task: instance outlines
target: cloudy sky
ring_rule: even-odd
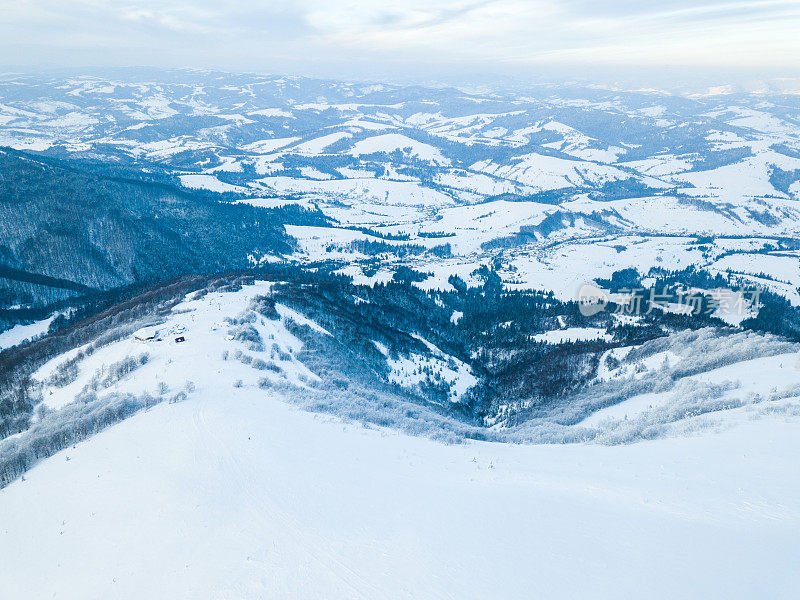
[[[800,0],[268,0],[0,0],[0,61],[6,66],[97,66],[120,65],[185,66],[337,76],[378,75],[389,73],[501,72],[510,73],[541,69],[651,69],[655,67],[732,70],[744,69],[800,76]]]

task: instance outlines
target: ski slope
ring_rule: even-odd
[[[45,461],[0,493],[0,586],[7,598],[330,598],[626,598],[793,597],[799,582],[797,536],[800,531],[800,487],[795,460],[800,430],[799,424],[765,420],[745,423],[724,433],[702,437],[665,439],[628,446],[522,446],[475,442],[452,446],[307,413],[286,404],[275,393],[231,388],[206,386],[184,403],[161,404]]]

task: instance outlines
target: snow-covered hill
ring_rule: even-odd
[[[792,598],[797,586],[797,537],[800,532],[800,497],[795,468],[800,422],[771,417],[751,421],[742,415],[736,428],[711,436],[660,440],[629,446],[523,446],[481,442],[447,445],[299,411],[286,403],[280,392],[230,388],[225,380],[200,387],[187,401],[162,404],[45,461],[0,494],[0,583],[7,597],[84,599],[89,598],[321,598],[530,598],[532,593],[550,598],[646,596],[667,599],[678,597]]]
[[[533,591],[551,598],[582,596],[609,598],[646,592],[652,598],[709,596],[790,598],[798,583],[796,538],[800,531],[800,495],[794,462],[800,436],[800,377],[796,345],[761,335],[690,332],[604,353],[594,384],[552,415],[485,429],[492,441],[472,441],[476,430],[413,399],[422,369],[453,380],[454,401],[478,381],[468,367],[416,333],[407,337],[418,346],[405,356],[373,339],[361,340],[377,375],[350,373],[349,386],[337,381],[330,365],[346,368],[331,344],[348,330],[326,326],[339,318],[288,307],[273,281],[241,286],[224,285],[189,293],[166,313],[144,314],[108,334],[47,360],[32,376],[42,398],[31,429],[3,441],[4,460],[20,447],[30,456],[47,447],[47,429],[76,423],[138,399],[139,413],[39,462],[0,493],[0,587],[11,597],[85,597],[342,598],[528,598]],[[541,434],[546,427],[561,437],[605,442],[539,445],[513,443]]]

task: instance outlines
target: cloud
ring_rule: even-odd
[[[133,9],[126,9],[121,12],[122,19],[134,22],[150,28],[161,28],[175,32],[193,32],[207,34],[214,33],[214,28],[211,24],[211,18],[197,19],[197,13],[193,11],[189,14],[179,10],[154,10],[135,8]]]
[[[548,64],[673,65],[800,67],[800,4],[795,0],[674,0],[668,3],[645,0],[377,0],[275,0],[259,3],[248,0],[3,0],[4,19],[0,23],[0,51],[9,64],[79,64],[91,56],[98,64],[154,64],[166,66],[201,66],[248,69],[346,64],[350,66],[400,65],[408,69],[427,64],[453,65],[463,69],[473,65],[519,66]]]

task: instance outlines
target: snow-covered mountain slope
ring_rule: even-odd
[[[20,312],[29,320],[41,320],[78,297],[142,282],[152,282],[184,274],[246,268],[250,257],[287,253],[294,247],[281,226],[282,219],[273,212],[244,205],[225,205],[215,195],[189,194],[178,187],[131,180],[113,173],[113,167],[101,167],[102,173],[79,169],[69,162],[2,149],[0,155],[0,328],[4,329],[7,310]]]
[[[40,389],[43,408],[57,410],[88,394],[117,394],[122,390],[133,395],[177,393],[213,379],[227,382],[232,387],[268,388],[274,385],[293,387],[298,393],[323,383],[319,376],[310,370],[299,357],[312,358],[301,352],[305,344],[291,331],[297,327],[313,336],[334,337],[326,329],[297,311],[272,299],[273,282],[257,282],[238,291],[191,295],[174,307],[166,320],[143,326],[111,344],[98,347],[83,346],[47,362],[32,374],[32,379]],[[448,387],[448,399],[455,403],[478,382],[469,366],[444,352],[417,334],[411,334],[411,338],[419,342],[415,352],[390,351],[383,343],[373,342],[385,363],[383,381],[413,392],[422,384],[435,379]],[[135,377],[125,377],[135,370]],[[118,382],[126,378],[124,387]]]
[[[491,302],[479,291],[427,295],[408,285],[362,287],[298,274],[299,282],[254,281],[251,276],[193,279],[152,291],[87,323],[2,356],[39,361],[33,370],[21,365],[16,407],[33,402],[28,424],[0,442],[0,471],[7,486],[0,493],[0,586],[12,597],[149,597],[436,598],[528,598],[532,590],[556,599],[585,595],[613,598],[647,589],[652,598],[703,595],[790,597],[796,584],[796,542],[800,527],[800,494],[793,461],[800,437],[800,374],[797,344],[770,335],[719,328],[687,330],[625,347],[600,327],[569,327],[569,308],[542,294],[540,309],[525,292],[515,300],[530,311],[541,310],[557,329],[514,337],[526,319],[505,321],[515,294]],[[524,394],[524,387],[549,372],[581,371],[578,350],[590,358],[585,383],[539,399]],[[526,370],[537,362],[524,354],[536,342],[556,352],[540,374]],[[470,417],[471,393],[490,394],[484,420]],[[495,369],[487,329],[498,332],[497,349],[508,367]]]
[[[248,276],[206,280],[193,278],[153,289],[127,304],[114,307],[97,317],[104,325],[81,322],[61,339],[58,333],[25,347],[4,354],[0,395],[3,408],[0,472],[6,481],[67,439],[83,436],[136,410],[164,400],[177,401],[201,386],[224,384],[231,388],[291,390],[296,403],[314,407],[329,406],[331,411],[356,416],[374,412],[376,420],[387,423],[391,410],[402,416],[400,426],[431,435],[470,430],[471,425],[444,418],[453,410],[466,410],[479,380],[470,363],[444,350],[413,329],[399,329],[388,316],[380,322],[360,317],[351,286],[329,291],[302,283],[254,282]],[[332,331],[289,305],[319,312]],[[377,394],[384,398],[384,413],[371,405]],[[337,301],[326,309],[332,293]],[[196,281],[207,281],[206,289]],[[411,419],[409,410],[419,414]]]
[[[771,196],[793,198],[800,138],[795,102],[792,97],[755,95],[696,98],[561,86],[544,86],[479,95],[451,88],[423,89],[219,73],[122,71],[112,78],[96,76],[67,79],[6,75],[0,83],[0,140],[14,148],[59,151],[77,156],[129,157],[169,168],[186,169],[224,178],[237,173],[252,182],[251,170],[265,169],[303,178],[301,167],[314,166],[329,176],[349,178],[354,169],[372,178],[402,178],[429,185],[419,170],[446,177],[455,166],[476,173],[492,173],[528,191],[592,189],[609,193],[608,183],[623,182],[657,190],[681,188],[724,200]],[[496,194],[487,182],[477,194],[484,197]]]
[[[526,446],[479,442],[448,445],[302,412],[286,404],[281,392],[230,388],[225,378],[199,388],[184,402],[160,405],[48,459],[0,494],[0,584],[8,597],[219,598],[529,598],[533,594],[552,598],[637,596],[645,590],[649,598],[713,596],[791,598],[797,585],[797,537],[800,532],[800,491],[795,474],[800,422],[766,417],[755,421],[743,417],[737,428],[711,436],[658,440],[630,446]]]
[[[676,322],[665,310],[660,321],[650,317],[643,343],[622,345],[616,315],[601,315],[578,322],[570,306],[543,295],[532,305],[528,292],[510,296],[487,312],[486,297],[480,290],[466,295],[423,292],[397,281],[378,289],[328,281],[313,283],[301,274],[299,282],[253,281],[245,277],[190,281],[154,290],[105,315],[106,328],[81,329],[33,343],[33,352],[5,353],[3,402],[12,417],[2,423],[11,435],[0,445],[2,479],[9,481],[61,444],[64,423],[82,423],[65,438],[79,438],[119,418],[102,412],[111,406],[122,415],[166,400],[179,401],[206,387],[252,390],[255,394],[277,390],[300,405],[438,438],[477,438],[514,442],[558,442],[594,440],[603,443],[619,443],[716,427],[730,410],[762,415],[772,410],[793,412],[800,387],[796,343],[764,333],[709,327],[669,334]],[[601,418],[612,405],[618,410],[658,395],[657,409],[628,421]],[[502,320],[522,310],[529,312],[524,319]],[[559,373],[557,381],[547,383],[552,372]],[[652,331],[660,322],[666,331]],[[557,329],[541,331],[551,322]]]

